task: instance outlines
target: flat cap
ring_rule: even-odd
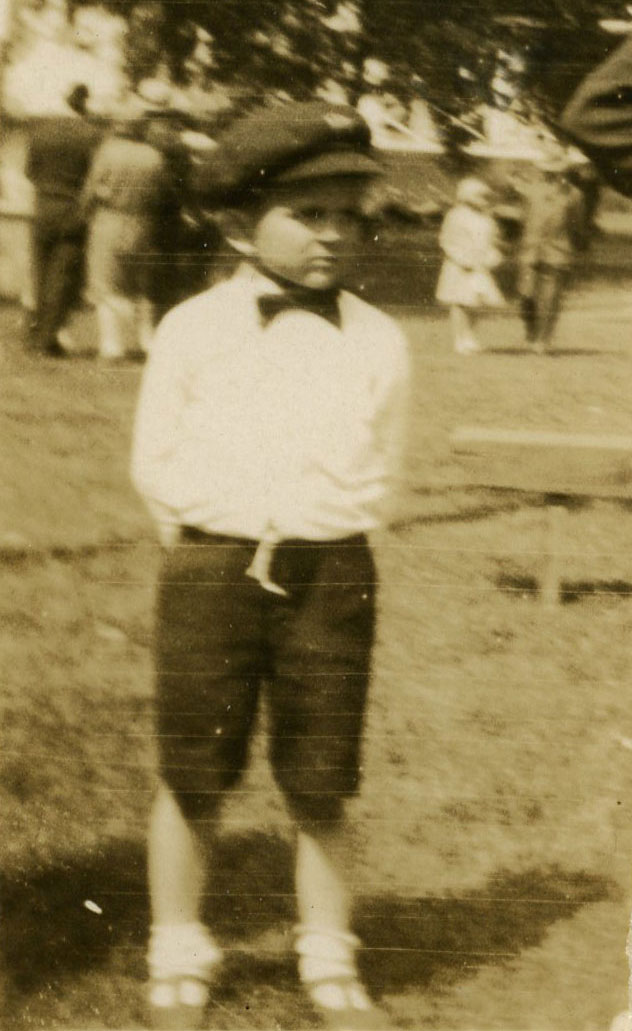
[[[193,189],[207,200],[218,204],[237,202],[251,191],[275,182],[287,182],[336,175],[377,176],[383,171],[372,153],[370,128],[362,117],[352,106],[333,104],[322,101],[295,102],[257,109],[236,121],[217,140],[217,147],[195,170]]]

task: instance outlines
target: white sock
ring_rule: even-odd
[[[207,929],[199,922],[177,924],[153,924],[151,931],[147,960],[151,978],[166,979],[171,977],[180,976],[210,980],[214,968],[222,960],[222,952]]]
[[[358,976],[355,961],[355,950],[361,942],[352,934],[308,925],[302,925],[296,929],[297,936],[295,945],[298,956],[299,975],[303,983],[309,988],[314,1000],[328,1009],[342,1009],[352,1005],[355,1009],[366,1010],[370,1008],[371,1003],[360,983],[347,988],[335,982],[339,979],[357,980]]]
[[[296,930],[295,948],[299,958],[299,968],[302,979],[306,981],[319,980],[325,976],[346,976],[355,974],[355,950],[359,943],[358,939],[352,934],[310,925],[301,925]]]

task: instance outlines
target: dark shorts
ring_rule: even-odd
[[[257,548],[256,542],[184,529],[180,544],[164,553],[158,596],[156,631],[156,695],[161,773],[190,819],[211,813],[224,791],[236,782],[246,763],[249,738],[261,689],[265,685],[269,714],[269,753],[275,777],[296,816],[334,818],[342,800],[356,792],[359,780],[359,753],[374,631],[375,571],[371,553],[364,535],[333,542],[284,541],[275,548],[271,569],[272,580],[287,591],[287,597],[269,592],[245,573]]]

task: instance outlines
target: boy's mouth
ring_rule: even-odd
[[[339,257],[336,255],[320,255],[311,259],[310,265],[313,269],[324,270],[332,268],[339,264]]]

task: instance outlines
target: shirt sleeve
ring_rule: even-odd
[[[168,315],[158,327],[142,380],[133,433],[131,469],[132,482],[145,503],[157,526],[162,544],[171,544],[176,537],[179,524],[178,510],[166,495],[178,449],[180,421],[187,394],[182,343],[175,330],[173,317]]]
[[[621,193],[632,195],[632,39],[627,39],[607,59],[596,67],[581,83],[562,114],[561,127],[587,154],[611,185]]]

